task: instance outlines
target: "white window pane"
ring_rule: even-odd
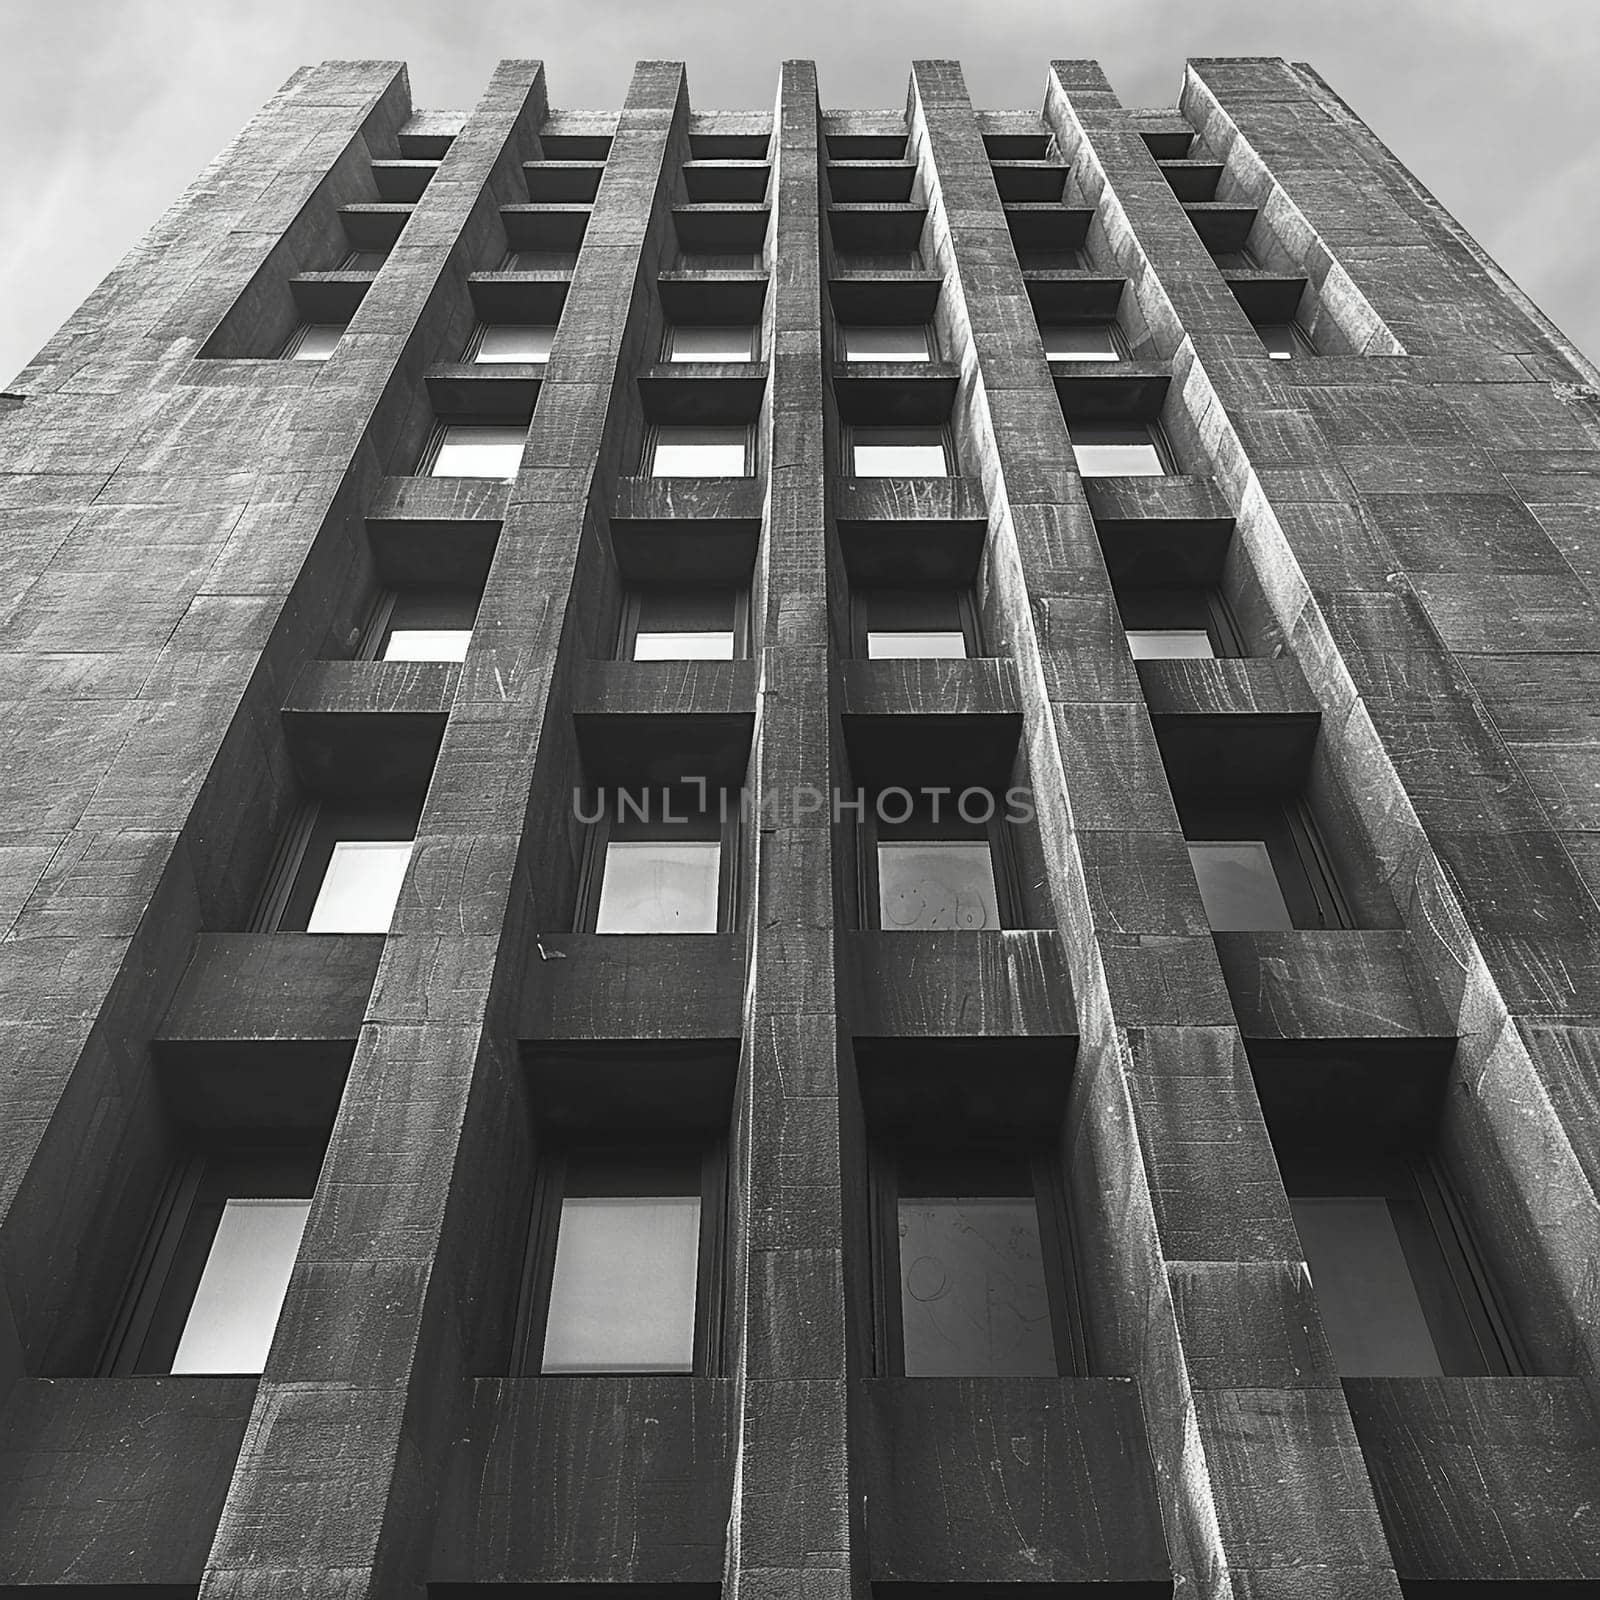
[[[407,840],[362,841],[342,840],[336,843],[306,929],[315,933],[382,933],[388,930],[414,843]]]
[[[1078,443],[1074,440],[1073,449],[1078,471],[1083,477],[1164,475],[1166,470],[1154,445],[1150,443]]]
[[[885,476],[927,477],[944,477],[948,475],[947,457],[942,444],[880,445],[857,443],[853,451],[853,471],[856,476],[868,477]]]
[[[906,1376],[1054,1376],[1057,1372],[1036,1206],[1030,1197],[901,1198],[898,1213],[905,1365]]]
[[[657,1197],[573,1196],[562,1201],[542,1365],[544,1372],[692,1372],[701,1201],[697,1195]]]
[[[554,325],[516,324],[487,324],[484,328],[473,360],[480,364],[503,363],[543,363],[548,360],[555,331]]]
[[[999,928],[1000,922],[991,855],[987,841],[975,840],[881,841],[878,848],[880,928],[887,930],[963,929]]]
[[[613,841],[608,842],[596,927],[600,933],[712,933],[717,931],[720,844],[716,841],[687,840]]]
[[[509,479],[516,477],[527,437],[527,428],[518,426],[509,427],[454,424],[446,427],[443,440],[431,470],[433,476]]]
[[[263,1370],[310,1206],[309,1199],[227,1199],[171,1367],[173,1374],[258,1373]]]
[[[708,427],[662,426],[656,430],[651,472],[656,477],[741,477],[746,475],[748,429],[741,427]]]
[[[1120,359],[1111,328],[1104,324],[1042,325],[1040,330],[1046,353],[1049,359],[1099,361]]]
[[[870,631],[867,637],[868,659],[953,658],[966,658],[966,637],[959,630],[914,632],[904,631]]]
[[[672,327],[669,343],[669,360],[676,362],[748,362],[753,358],[754,328],[748,325],[692,326],[681,325]]]
[[[1189,841],[1188,849],[1206,913],[1212,931],[1290,930],[1293,925],[1265,842],[1239,839],[1235,841]]]
[[[853,361],[924,362],[930,360],[928,332],[926,325],[874,326],[844,326],[842,330],[846,359]]]
[[[1292,1214],[1304,1248],[1321,1317],[1329,1339],[1340,1376],[1442,1376],[1442,1368],[1387,1200],[1381,1196],[1296,1197],[1291,1198]]]
[[[390,634],[382,655],[383,660],[446,661],[461,661],[465,659],[472,635],[468,629],[396,629]]]
[[[1214,650],[1208,633],[1205,629],[1175,628],[1171,629],[1129,629],[1126,633],[1130,654],[1135,659],[1214,658]]]
[[[635,637],[632,657],[635,661],[709,659],[734,659],[734,641],[732,631],[699,632],[638,632]]]
[[[324,361],[331,355],[340,338],[346,330],[346,325],[324,324],[307,324],[301,329],[290,356],[297,361]]]

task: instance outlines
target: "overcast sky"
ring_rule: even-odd
[[[977,106],[1039,107],[1051,57],[1098,58],[1127,106],[1173,103],[1186,56],[1264,55],[1309,61],[1580,346],[1600,357],[1600,144],[1593,127],[1600,71],[1600,4],[1589,0],[990,0],[795,0],[781,8],[738,0],[69,0],[0,0],[0,142],[9,166],[0,198],[0,381],[9,378],[297,65],[335,56],[407,59],[417,107],[469,108],[500,56],[542,57],[554,106],[617,108],[636,57],[685,59],[692,101],[701,110],[771,106],[783,57],[815,58],[825,107],[900,106],[912,56],[961,58]]]

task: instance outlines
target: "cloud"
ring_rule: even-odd
[[[691,95],[702,108],[770,107],[782,58],[814,57],[825,106],[900,106],[913,56],[959,57],[978,105],[1038,107],[1051,57],[1097,57],[1128,105],[1172,103],[1187,55],[1278,55],[1309,61],[1579,343],[1600,353],[1600,189],[1585,158],[1600,45],[1590,0],[1348,0],[1211,0],[1083,0],[1069,8],[1056,0],[821,0],[758,11],[745,0],[489,0],[440,6],[437,0],[273,0],[62,0],[29,8],[26,27],[11,23],[10,81],[0,112],[9,179],[0,194],[0,370],[14,373],[297,65],[334,56],[406,58],[419,106],[471,107],[499,56],[543,56],[557,106],[617,106],[636,57],[687,60]]]

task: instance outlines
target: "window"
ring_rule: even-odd
[[[376,272],[383,266],[390,252],[388,248],[365,248],[351,251],[341,263],[340,270],[359,272]]]
[[[1280,1155],[1280,1166],[1337,1369],[1342,1376],[1441,1376],[1505,1375],[1521,1370],[1515,1347],[1443,1170],[1428,1155],[1414,1151],[1375,1155],[1345,1149],[1335,1152]]]
[[[724,325],[668,325],[665,347],[666,359],[671,362],[748,362],[756,359],[758,328],[744,324]]]
[[[600,934],[708,934],[732,928],[736,851],[734,843],[738,798],[713,795],[709,809],[695,810],[697,794],[665,795],[657,788],[634,796],[621,791],[599,797],[612,800],[612,809],[593,825],[582,891],[583,925]]]
[[[1020,246],[1015,249],[1019,267],[1025,271],[1087,271],[1090,267],[1088,256],[1082,248],[1056,248]]]
[[[380,596],[367,631],[363,653],[373,659],[393,661],[462,661],[468,648],[479,601],[478,592],[466,589],[390,591]]]
[[[1052,360],[1091,361],[1115,361],[1122,358],[1120,331],[1113,322],[1072,324],[1041,324],[1040,333],[1047,357]]]
[[[258,913],[256,925],[261,929],[318,933],[387,933],[415,840],[417,809],[385,812],[350,810],[325,805],[305,808],[287,833],[277,869]]]
[[[1157,428],[1151,424],[1122,424],[1073,420],[1068,425],[1078,472],[1084,477],[1164,475],[1169,471],[1167,453]]]
[[[1017,1147],[939,1151],[878,1146],[872,1151],[872,1217],[878,1371],[908,1377],[1053,1376],[1085,1371],[1067,1214],[1059,1175],[1049,1155]]]
[[[654,588],[630,592],[624,601],[620,659],[638,661],[704,659],[732,659],[745,654],[747,599],[744,590],[699,588]]]
[[[1131,656],[1138,659],[1233,657],[1244,654],[1237,625],[1223,595],[1218,590],[1193,587],[1133,588],[1118,586],[1116,593]]]
[[[128,1297],[108,1345],[108,1368],[114,1374],[256,1374],[263,1369],[305,1225],[320,1165],[319,1154],[295,1150],[247,1150],[193,1155],[181,1163],[169,1181]]]
[[[282,351],[282,358],[298,361],[323,361],[330,357],[346,329],[346,324],[303,323],[299,324]]]
[[[749,475],[751,431],[748,425],[721,426],[658,425],[651,430],[647,451],[649,475],[656,477],[741,477]]]
[[[968,592],[950,589],[905,590],[857,589],[853,595],[855,654],[868,659],[957,658],[979,655],[975,612]]]
[[[526,249],[508,251],[501,263],[499,270],[509,272],[528,273],[569,272],[575,268],[577,260],[577,250]]]
[[[1299,359],[1314,353],[1305,336],[1294,322],[1256,324],[1256,331],[1271,358],[1275,360],[1286,360]]]
[[[478,326],[468,347],[467,360],[476,364],[521,363],[542,364],[548,362],[556,327],[551,324],[497,324],[485,323]]]
[[[886,931],[977,930],[1015,926],[1018,896],[1011,878],[1009,853],[998,798],[981,789],[940,795],[936,814],[933,797],[890,788],[867,800],[862,835],[863,924]]]
[[[839,331],[842,357],[848,361],[885,362],[928,362],[933,356],[932,330],[927,324],[883,325],[840,325]]]
[[[437,427],[420,469],[429,476],[510,480],[516,478],[527,437],[527,422],[513,424],[447,423]]]
[[[1305,805],[1297,800],[1281,804],[1179,805],[1185,837],[1210,926],[1216,932],[1349,927],[1350,918],[1313,820]]]
[[[891,427],[853,426],[850,431],[850,471],[858,477],[945,477],[951,475],[953,455],[947,430],[939,426]]]
[[[547,1154],[535,1198],[513,1361],[515,1371],[549,1373],[711,1373],[717,1367],[726,1160],[720,1140],[706,1145],[639,1144],[557,1149]]]

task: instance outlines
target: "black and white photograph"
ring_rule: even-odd
[[[0,1600],[1581,1600],[1600,1595],[1600,22],[1595,0],[823,1],[788,10],[722,1],[2,0],[0,224]]]

